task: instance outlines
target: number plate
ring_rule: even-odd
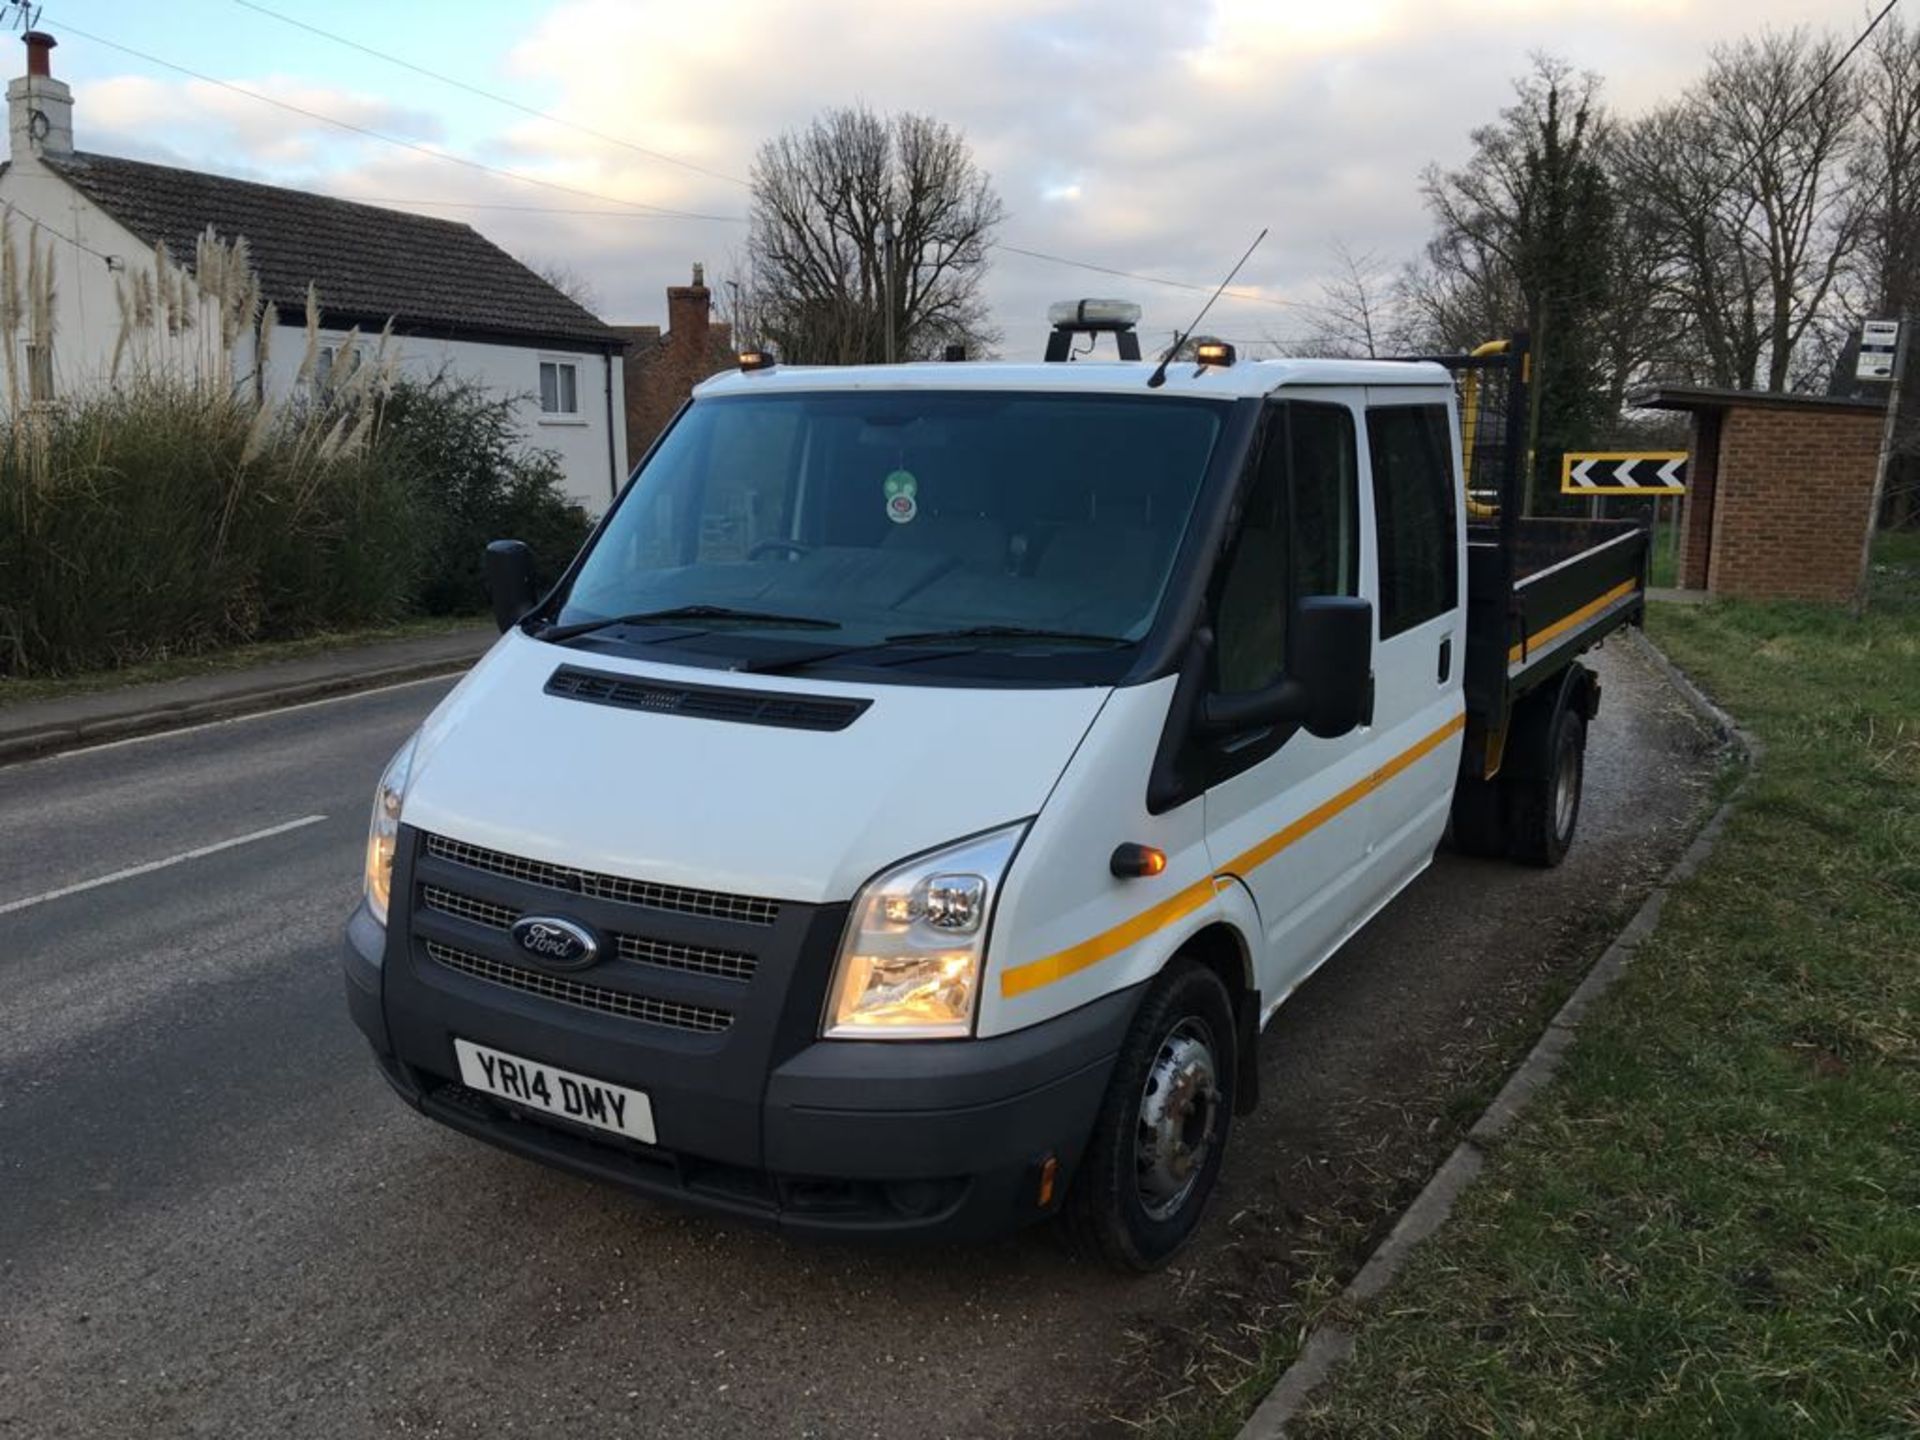
[[[457,1039],[453,1040],[464,1084],[517,1104],[652,1145],[657,1140],[647,1094]]]

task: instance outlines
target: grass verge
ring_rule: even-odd
[[[291,640],[255,643],[160,659],[124,667],[40,678],[0,678],[0,708],[30,702],[230,671],[370,644],[452,632],[485,623],[486,617],[472,615],[423,617],[380,627],[313,634]]]
[[[1836,610],[1780,604],[1656,607],[1653,635],[1765,744],[1765,756],[1712,858],[1673,898],[1625,977],[1590,1015],[1559,1077],[1498,1148],[1482,1177],[1379,1307],[1360,1319],[1359,1352],[1291,1433],[1320,1436],[1472,1434],[1893,1436],[1920,1433],[1920,712],[1920,598],[1907,555],[1881,547],[1877,605],[1862,622]]]

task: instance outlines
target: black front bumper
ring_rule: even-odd
[[[512,1152],[665,1200],[820,1236],[978,1237],[1006,1231],[1057,1209],[1092,1124],[1139,994],[1123,991],[1046,1023],[997,1038],[944,1042],[825,1041],[813,1037],[825,980],[795,987],[791,1006],[807,1019],[807,1034],[762,1052],[706,1045],[457,974],[437,974],[404,937],[391,937],[361,908],[348,924],[343,955],[350,1009],[396,1092],[427,1116]],[[648,1092],[661,1142],[649,1147],[529,1112],[460,1084],[451,1041],[456,1036]],[[1050,1157],[1059,1167],[1048,1204],[1040,1201],[1042,1168]]]

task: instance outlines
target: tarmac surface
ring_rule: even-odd
[[[1179,1408],[1184,1387],[1231,1382],[1251,1324],[1287,1323],[1320,1235],[1382,1230],[1446,1151],[1561,997],[1683,845],[1704,812],[1715,744],[1642,656],[1617,642],[1597,657],[1606,696],[1591,738],[1583,830],[1567,865],[1551,873],[1443,855],[1286,1006],[1263,1037],[1262,1110],[1240,1124],[1207,1231],[1163,1274],[1125,1279],[1073,1257],[1046,1227],[986,1247],[876,1250],[799,1243],[734,1223],[679,1213],[499,1153],[422,1120],[389,1093],[346,1015],[336,957],[340,927],[355,897],[372,785],[386,758],[451,682],[431,680],[0,768],[0,1409],[0,1437],[525,1435],[994,1436],[1121,1431],[1124,1420]]]

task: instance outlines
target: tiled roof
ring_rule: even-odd
[[[231,178],[104,155],[77,152],[43,156],[44,163],[148,245],[164,244],[174,259],[191,267],[198,238],[210,224],[223,239],[246,238],[265,299],[274,301],[290,321],[303,313],[308,285],[316,284],[326,324],[357,323],[372,329],[392,317],[397,330],[617,346],[623,338],[523,264],[464,224]]]

